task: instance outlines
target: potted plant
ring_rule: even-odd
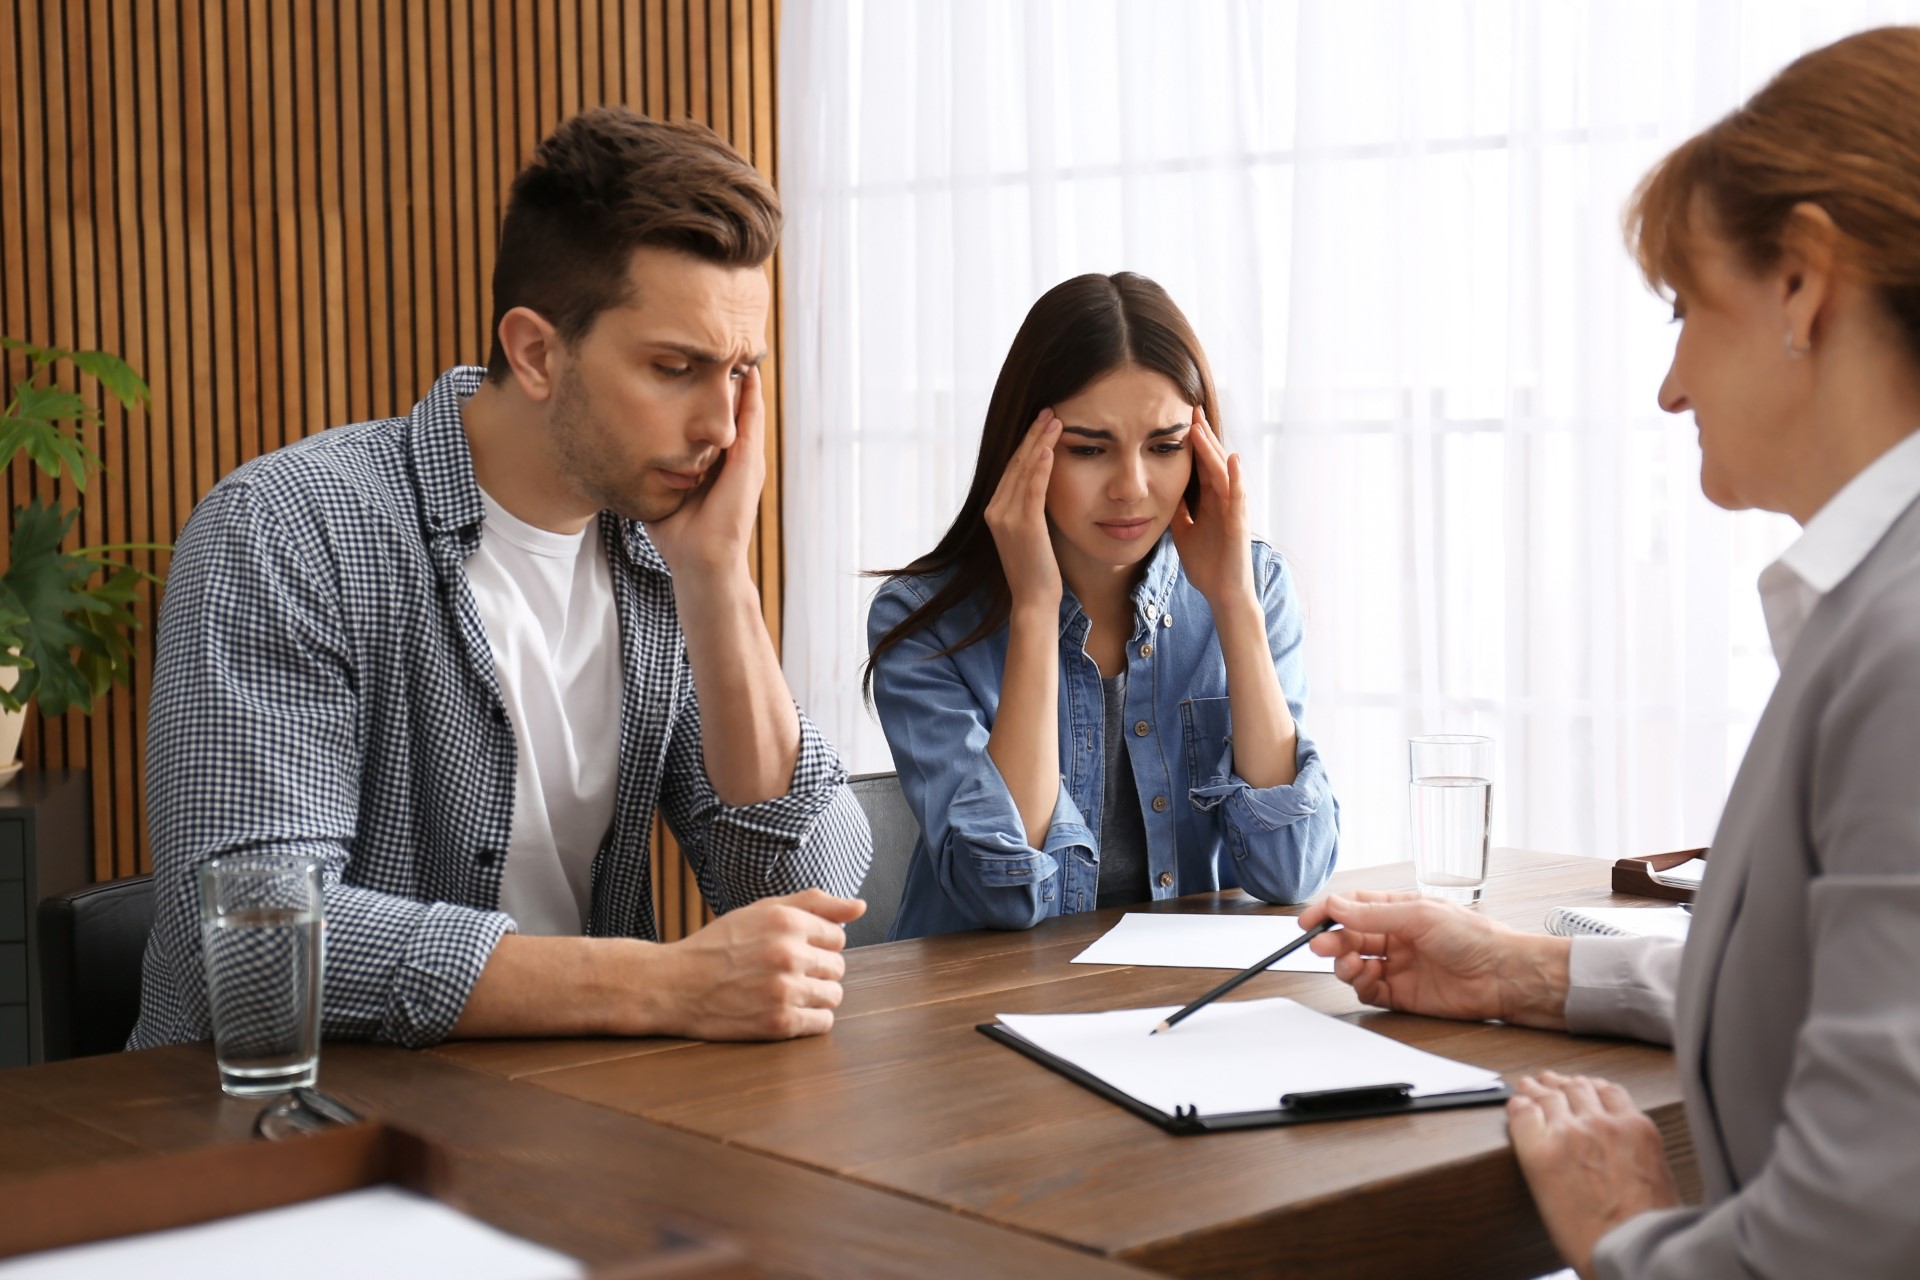
[[[44,714],[59,715],[74,707],[87,712],[114,683],[125,684],[131,668],[133,630],[141,625],[134,612],[140,581],[161,582],[155,575],[112,558],[116,552],[170,549],[166,544],[130,543],[62,550],[62,544],[80,513],[35,499],[11,511],[7,566],[0,578],[0,779],[17,772],[16,754],[28,702],[37,696]],[[65,470],[77,491],[84,492],[91,472],[104,466],[81,436],[81,425],[102,420],[79,393],[54,386],[50,371],[63,362],[96,381],[128,410],[147,404],[150,390],[130,366],[114,355],[97,351],[71,351],[0,337],[0,346],[25,356],[27,375],[14,386],[0,420],[0,457],[9,468],[22,452],[45,474],[56,479]]]

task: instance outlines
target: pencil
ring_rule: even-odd
[[[1235,975],[1169,1016],[1154,1028],[1150,1035],[1165,1031],[1206,1005],[1223,996],[1309,942],[1312,938],[1339,926],[1332,920],[1327,920],[1303,933],[1275,952]]]

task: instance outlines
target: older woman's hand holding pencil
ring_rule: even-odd
[[[1407,1012],[1465,1020],[1499,1019],[1520,1025],[1564,1030],[1568,977],[1568,939],[1524,933],[1482,916],[1477,910],[1424,897],[1415,892],[1363,890],[1325,897],[1304,909],[1299,920],[1312,937],[1311,951],[1335,959],[1335,972],[1365,1003]],[[1344,926],[1335,932],[1318,932],[1329,921]]]

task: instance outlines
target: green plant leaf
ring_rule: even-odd
[[[72,354],[62,349],[49,347],[43,347],[23,340],[0,336],[0,348],[22,352],[38,362],[49,362]]]
[[[80,514],[35,501],[15,510],[8,569],[0,577],[0,666],[20,670],[14,690],[0,690],[0,706],[16,710],[37,695],[46,714],[57,716],[72,708],[87,710],[130,671],[140,583],[160,580],[147,571],[103,558],[104,551],[150,549],[129,545],[69,553],[60,547]],[[30,368],[0,416],[0,465],[8,465],[22,451],[38,469],[57,479],[64,470],[83,493],[90,473],[105,466],[74,425],[103,421],[81,393],[36,383],[41,373],[60,360],[69,360],[129,410],[150,403],[151,390],[127,362],[108,352],[67,350],[0,336],[0,349],[26,354]]]
[[[16,510],[9,568],[0,578],[0,618],[24,618],[17,631],[21,653],[28,660],[13,691],[0,693],[0,705],[16,708],[38,695],[44,713],[57,716],[72,707],[90,711],[94,701],[115,680],[125,675],[128,645],[124,629],[133,622],[124,570],[108,574],[101,587],[110,589],[105,599],[87,585],[98,569],[92,561],[60,551],[60,543],[77,518],[78,510],[64,512],[36,501]]]
[[[56,479],[63,468],[69,472],[77,489],[84,493],[90,471],[104,468],[103,462],[78,435],[37,418],[17,418],[8,420],[0,430],[0,458],[8,459],[22,449],[42,471]]]
[[[150,389],[134,369],[118,356],[102,351],[72,352],[71,359],[79,369],[97,379],[128,411],[150,403]]]
[[[72,420],[99,421],[99,417],[79,394],[54,387],[22,385],[16,387],[13,416],[24,419],[36,419],[50,424]]]
[[[23,447],[27,438],[36,430],[50,429],[50,424],[8,417],[0,420],[0,459],[9,460]]]
[[[67,432],[58,432],[52,442],[52,449],[71,475],[76,490],[84,493],[90,472],[95,469],[105,469],[102,460],[88,448],[80,438]]]

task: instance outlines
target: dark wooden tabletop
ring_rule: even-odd
[[[1008,1276],[1097,1280],[1142,1275],[1132,1268],[824,1174],[467,1069],[426,1054],[355,1044],[325,1045],[321,1086],[363,1112],[445,1147],[471,1167],[460,1180],[464,1208],[517,1233],[590,1260],[615,1256],[622,1240],[655,1240],[664,1228],[741,1250],[755,1275],[811,1278]],[[210,1045],[187,1045],[0,1072],[0,1213],[6,1212],[13,1180],[74,1169],[100,1177],[105,1162],[248,1143],[259,1103],[225,1098],[218,1089]]]
[[[1119,920],[1118,909],[1062,918],[1021,933],[970,933],[864,948],[849,954],[846,1001],[831,1036],[789,1043],[748,1045],[599,1040],[445,1045],[435,1055],[844,1180],[1099,1254],[1184,1276],[1423,1275],[1533,1276],[1556,1265],[1510,1151],[1503,1108],[1490,1107],[1176,1138],[976,1033],[975,1026],[1003,1013],[1075,1012],[1182,1003],[1218,981],[1218,973],[1161,968],[1070,965],[1071,958]],[[1455,1023],[1366,1010],[1330,975],[1272,973],[1246,984],[1235,998],[1282,995],[1431,1051],[1514,1076],[1549,1069],[1606,1076],[1624,1085],[1665,1131],[1685,1187],[1695,1182],[1670,1052],[1657,1047],[1488,1024]],[[1550,904],[1615,902],[1606,861],[1498,850],[1483,910],[1492,917],[1538,932]],[[1237,892],[1154,904],[1154,911],[1275,911]],[[1405,865],[1341,873],[1337,887],[1409,887]]]

